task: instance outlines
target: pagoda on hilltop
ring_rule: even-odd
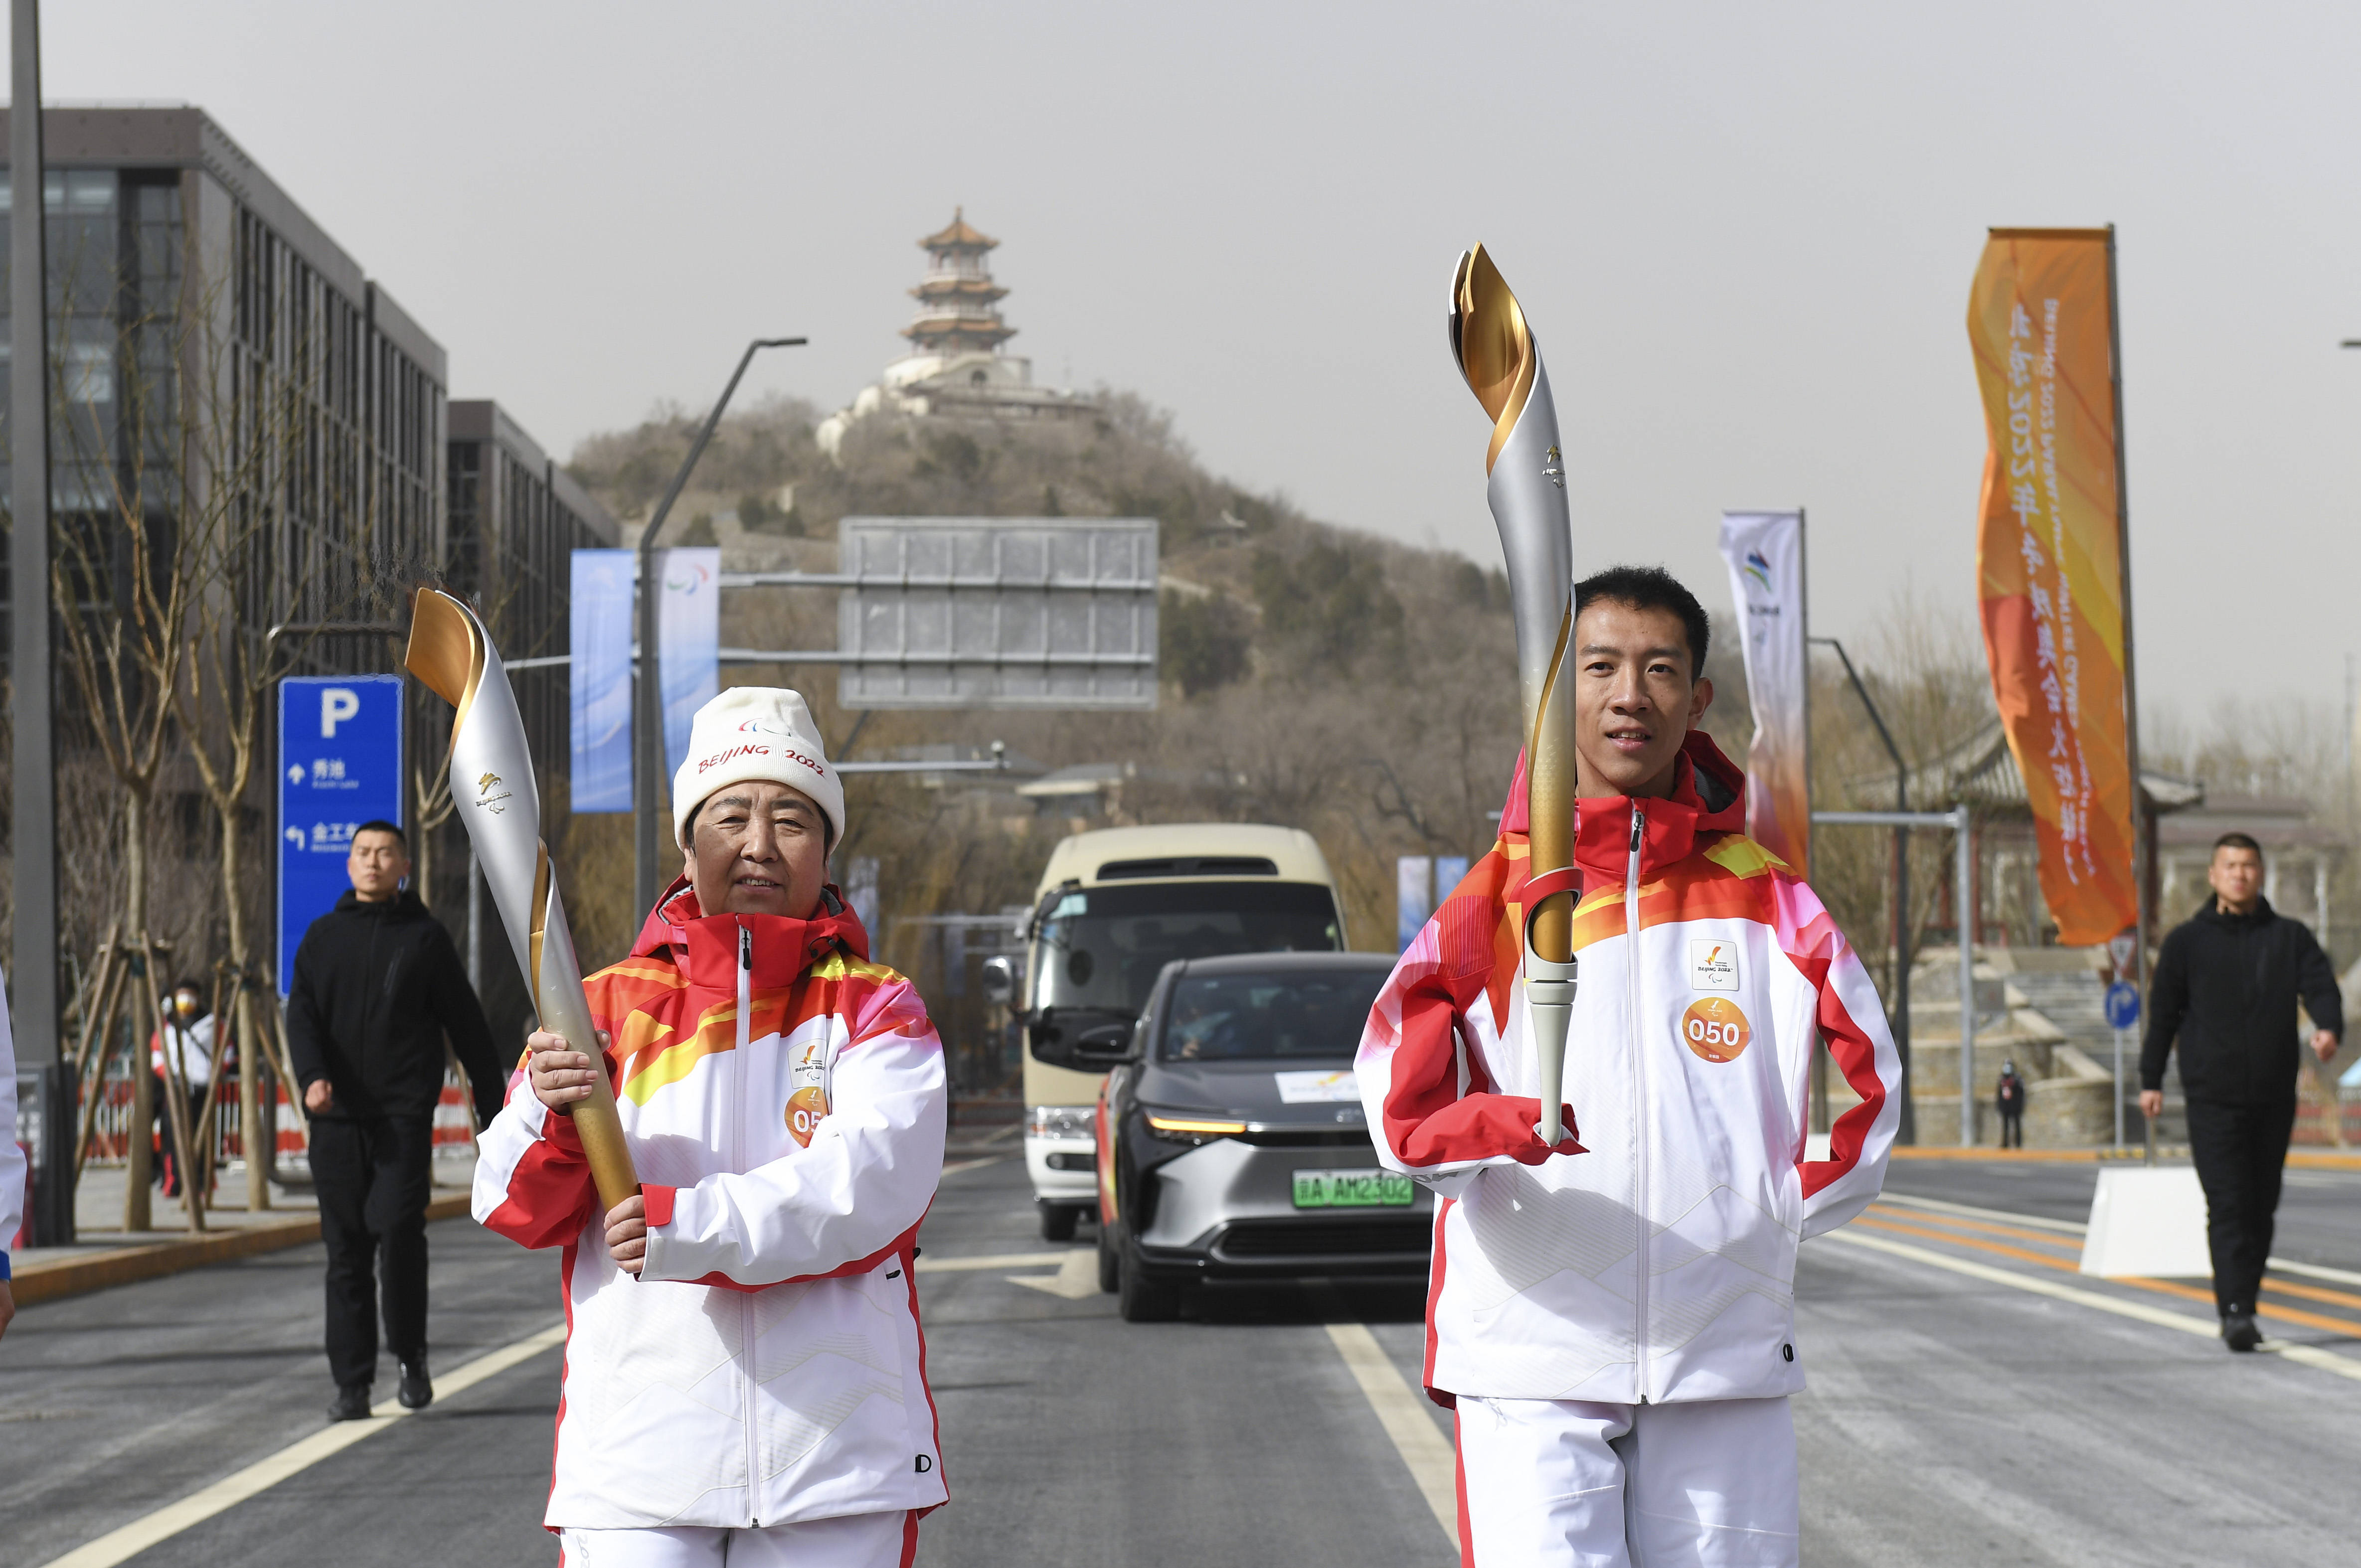
[[[1016,333],[1002,317],[998,303],[1009,291],[993,280],[987,256],[1001,243],[973,227],[957,207],[950,225],[917,242],[929,255],[928,269],[911,293],[920,303],[902,334],[913,345],[907,354],[885,367],[879,382],[862,389],[850,405],[823,420],[815,435],[822,449],[834,455],[852,422],[884,411],[916,419],[1062,418],[1093,410],[1093,400],[1068,390],[1036,387],[1029,358],[1002,353],[1002,345]]]
[[[949,357],[972,354],[993,354],[1016,331],[1004,323],[996,303],[1009,292],[992,280],[987,256],[999,243],[965,222],[962,209],[956,207],[950,225],[917,242],[930,255],[927,276],[909,292],[921,302],[917,313],[902,333],[917,345],[916,354]]]

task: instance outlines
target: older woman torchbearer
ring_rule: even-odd
[[[940,1042],[911,983],[869,958],[867,936],[826,874],[847,822],[843,790],[801,695],[780,688],[728,688],[697,715],[672,799],[685,869],[651,914],[630,957],[588,981],[588,1025],[536,1033],[527,1073],[482,1139],[474,1208],[485,1224],[530,1246],[564,1246],[570,1335],[546,1525],[566,1537],[567,1561],[631,1565],[908,1564],[919,1515],[947,1498],[923,1364],[912,1272],[917,1232],[940,1173],[947,1108]],[[593,1191],[582,1116],[610,1087],[622,1137],[642,1183],[635,1196]]]

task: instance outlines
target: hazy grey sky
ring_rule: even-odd
[[[1211,466],[1253,487],[1280,488],[1320,517],[1499,560],[1482,493],[1486,422],[1448,361],[1442,322],[1455,256],[1480,237],[1525,302],[1552,367],[1576,493],[1576,561],[1662,560],[1726,605],[1714,534],[1720,509],[1807,504],[1815,630],[1859,636],[1905,585],[1972,614],[1972,531],[1983,437],[1962,317],[1985,225],[2119,225],[2135,569],[2143,697],[2195,714],[2224,696],[2340,698],[2354,623],[2361,356],[2335,345],[2361,330],[2361,202],[2355,198],[2361,10],[2349,5],[2125,4],[1544,5],[1009,5],[217,4],[82,0],[45,7],[49,97],[201,104],[449,348],[455,396],[496,396],[556,454],[667,399],[702,407],[749,336],[808,333],[749,381],[837,406],[900,351],[924,235],[960,204],[991,235],[1009,317],[1042,379],[1135,389],[1169,409]]]

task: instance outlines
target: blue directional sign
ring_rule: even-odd
[[[279,907],[278,986],[282,998],[290,986],[295,952],[311,922],[328,911],[351,885],[346,867],[354,829],[364,821],[387,820],[404,825],[401,730],[403,681],[398,676],[291,677],[281,682],[280,716]]]
[[[2103,1004],[2106,1019],[2111,1027],[2119,1030],[2131,1029],[2137,1025],[2141,1013],[2141,1000],[2137,988],[2129,982],[2118,981],[2110,985],[2106,992]]]

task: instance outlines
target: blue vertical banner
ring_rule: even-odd
[[[569,593],[569,690],[571,722],[571,810],[579,813],[627,813],[632,806],[631,712],[636,553],[620,549],[578,549],[572,552]]]
[[[1434,898],[1434,862],[1431,856],[1401,856],[1397,862],[1398,917],[1398,951],[1405,950],[1420,933],[1433,910]]]
[[[694,714],[719,693],[719,551],[716,547],[675,548],[661,552],[658,624],[666,773],[675,773],[686,757]]]
[[[1468,873],[1471,860],[1466,856],[1436,856],[1433,864],[1433,891],[1435,908],[1448,898]]]
[[[403,681],[400,676],[367,675],[335,677],[290,677],[280,684],[279,933],[277,982],[282,998],[288,992],[296,948],[313,921],[329,910],[352,885],[346,867],[354,831],[363,822],[383,819],[405,826],[402,762]]]

